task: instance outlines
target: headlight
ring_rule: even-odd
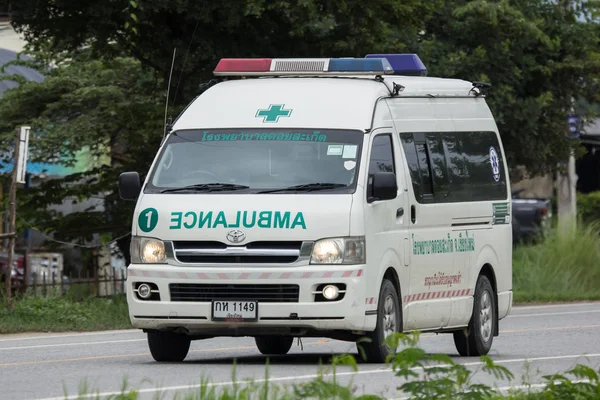
[[[131,244],[131,255],[132,263],[145,263],[150,264],[165,263],[167,258],[164,244],[160,239],[147,238],[133,237]]]
[[[366,262],[365,245],[365,241],[363,237],[350,237],[348,238],[332,238],[319,240],[314,244],[310,263],[313,264],[362,264]]]

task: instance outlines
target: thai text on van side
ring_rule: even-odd
[[[473,235],[469,236],[469,232],[465,230],[465,234],[463,237],[463,232],[459,233],[457,238],[452,238],[450,233],[448,233],[447,238],[442,239],[424,240],[415,240],[415,235],[412,233],[413,249],[413,254],[416,255],[443,254],[457,252],[470,252],[475,250],[475,239]]]
[[[438,272],[438,274],[435,274],[431,277],[425,277],[424,284],[426,287],[433,286],[443,286],[455,284],[461,284],[462,274],[450,275],[446,275],[442,272]]]

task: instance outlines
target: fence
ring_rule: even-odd
[[[114,296],[120,294],[125,293],[126,274],[124,270],[107,276],[99,276],[96,274],[91,275],[87,273],[83,275],[80,273],[67,276],[61,276],[55,272],[49,273],[42,273],[41,276],[34,276],[28,281],[24,279],[19,288],[15,288],[15,292],[27,293],[36,296],[62,295],[80,299],[91,296],[100,297]]]

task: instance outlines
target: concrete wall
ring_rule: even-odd
[[[0,21],[0,48],[13,51],[18,52],[22,51],[26,43],[21,36],[16,33],[8,21]]]

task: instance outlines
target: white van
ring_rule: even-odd
[[[392,332],[424,331],[453,333],[457,350],[463,357],[487,354],[498,331],[498,321],[509,314],[512,303],[512,242],[510,185],[502,142],[493,117],[483,97],[487,84],[422,76],[427,72],[416,54],[370,55],[361,59],[222,59],[214,72],[222,80],[208,88],[183,111],[164,140],[142,186],[137,172],[122,173],[118,182],[122,199],[137,200],[132,230],[131,263],[128,267],[127,295],[132,325],[147,332],[150,350],[156,361],[182,361],[187,355],[191,340],[222,336],[252,336],[262,354],[287,354],[295,337],[326,337],[349,341],[368,338],[363,344],[369,362],[384,362],[393,351],[383,341]]]

